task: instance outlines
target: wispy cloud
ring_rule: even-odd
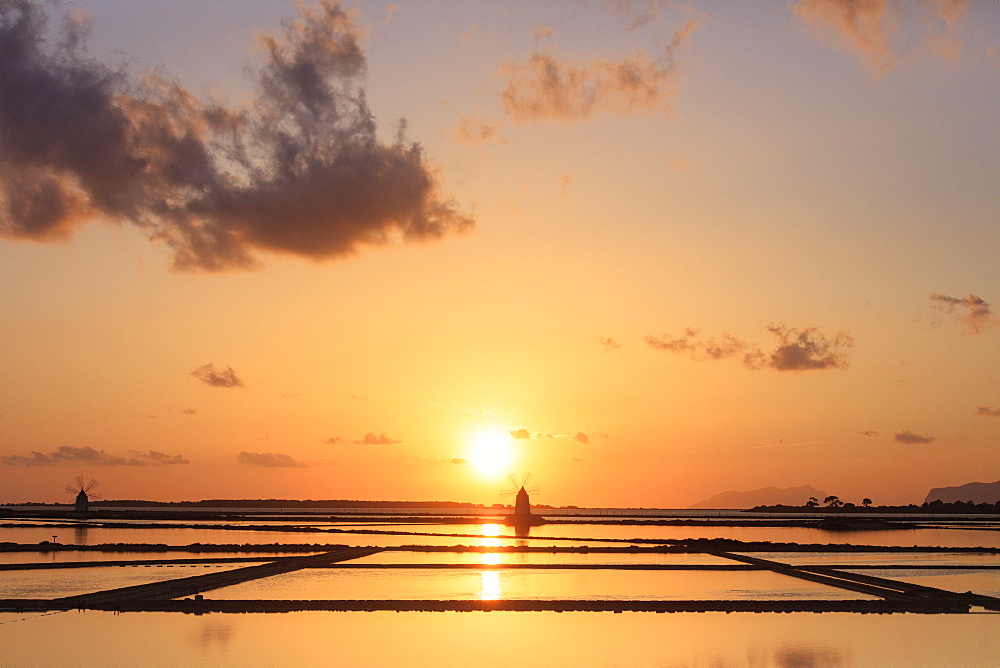
[[[4,143],[0,158],[0,233],[9,237],[42,240],[67,238],[80,223],[94,219],[131,223],[172,249],[175,269],[221,270],[256,266],[261,251],[321,258],[349,257],[365,246],[391,242],[432,240],[473,227],[475,222],[442,193],[420,145],[406,141],[402,122],[394,143],[381,142],[361,84],[367,66],[358,29],[336,0],[321,0],[316,8],[301,7],[299,19],[285,23],[283,36],[260,36],[265,56],[255,76],[255,99],[244,108],[198,97],[179,83],[155,74],[137,82],[123,69],[113,69],[86,55],[87,25],[77,14],[65,12],[63,32],[54,39],[46,27],[50,5],[23,0],[0,2],[0,133]]]
[[[673,84],[676,54],[699,23],[692,19],[674,33],[670,44],[656,57],[641,51],[616,62],[600,59],[570,61],[561,59],[549,50],[536,49],[525,63],[509,62],[502,66],[500,71],[506,82],[501,98],[507,117],[516,123],[546,120],[579,121],[600,114],[623,116],[651,113],[656,110],[667,113],[674,93]]]
[[[836,43],[858,53],[868,68],[877,73],[885,72],[897,63],[902,52],[916,48],[908,45],[917,44],[946,59],[953,59],[961,49],[958,30],[965,16],[966,4],[965,0],[933,0],[929,2],[900,2],[896,0],[801,0],[791,8],[795,15],[806,23],[818,36],[831,39]]]
[[[286,454],[269,452],[254,452],[242,451],[236,457],[237,461],[242,464],[270,468],[304,468],[310,465],[306,462],[297,460]]]
[[[197,413],[196,409],[190,408],[186,408],[181,411],[181,413],[187,415],[192,415]]]
[[[477,418],[483,417],[492,413],[493,412],[491,409],[481,408],[469,408],[464,413],[464,417]]]
[[[397,444],[402,442],[401,440],[392,438],[383,433],[377,433],[369,432],[360,439],[354,441],[355,444],[370,445],[382,445]]]
[[[682,336],[676,337],[666,334],[662,337],[648,336],[644,337],[645,342],[654,349],[686,355],[695,360],[720,360],[742,355],[744,364],[751,369],[770,368],[779,371],[797,371],[836,368],[847,368],[845,349],[853,345],[853,339],[842,331],[833,336],[825,335],[816,328],[792,328],[779,324],[771,324],[764,328],[778,339],[778,346],[767,354],[759,347],[728,333],[716,338],[702,339],[697,328],[687,328]]]
[[[958,298],[931,292],[929,298],[934,308],[948,313],[959,312],[956,321],[965,325],[969,333],[974,334],[982,333],[991,323],[991,309],[990,304],[976,295],[970,294],[964,298]]]
[[[209,386],[223,388],[229,388],[244,387],[244,382],[236,374],[232,367],[228,366],[217,369],[212,362],[194,369],[190,374]]]
[[[600,337],[598,340],[603,347],[606,352],[620,349],[621,345],[615,338],[611,337]]]
[[[330,437],[323,442],[330,445],[343,444],[347,442],[340,437]]]
[[[981,416],[1000,417],[1000,408],[992,408],[985,406],[979,406],[976,410],[975,414]]]
[[[858,434],[867,437],[872,437],[878,435],[878,432],[873,430],[866,430],[862,431],[859,431]]]
[[[492,123],[478,120],[468,116],[461,119],[456,130],[456,136],[462,143],[471,144],[478,144],[492,142],[506,145],[508,141],[499,135],[500,127],[500,123]]]
[[[187,465],[191,462],[180,455],[171,455],[153,450],[142,452],[128,449],[126,456],[112,454],[92,447],[61,446],[49,453],[33,451],[27,456],[18,455],[0,456],[0,464],[15,466],[53,466],[66,463],[106,466],[158,466]]]
[[[923,444],[932,443],[935,439],[934,437],[919,435],[906,430],[895,433],[894,440],[900,443],[909,444]]]

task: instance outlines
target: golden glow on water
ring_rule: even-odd
[[[483,524],[481,528],[483,536],[481,540],[481,545],[484,547],[500,547],[501,543],[500,539],[501,529],[499,524]]]
[[[497,553],[485,553],[481,555],[482,559],[482,563],[485,565],[499,565],[501,561],[501,555]]]
[[[485,570],[481,572],[482,582],[482,589],[476,593],[476,598],[482,600],[498,600],[502,598],[502,593],[500,581],[500,572],[492,570]]]

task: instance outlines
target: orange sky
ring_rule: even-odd
[[[98,479],[107,499],[356,498],[499,502],[506,473],[532,471],[541,491],[533,500],[554,505],[684,507],[722,491],[810,485],[850,502],[920,503],[929,488],[1000,478],[1000,348],[997,337],[1000,141],[997,131],[1000,13],[996,3],[851,3],[821,0],[766,4],[624,2],[517,4],[474,2],[321,4],[299,12],[293,3],[128,3],[88,0],[65,6],[0,4],[0,502],[66,501],[63,487],[77,475]]]

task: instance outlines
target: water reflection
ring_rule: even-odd
[[[76,545],[88,545],[88,526],[84,524],[77,524],[74,528],[74,541]]]
[[[502,598],[502,593],[500,581],[500,572],[492,570],[485,570],[481,572],[482,582],[482,589],[476,593],[476,598],[482,600],[498,600]]]

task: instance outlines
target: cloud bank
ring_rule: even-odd
[[[91,447],[61,446],[47,454],[32,450],[29,456],[16,455],[0,456],[0,464],[15,466],[54,466],[59,464],[68,463],[104,466],[158,466],[187,465],[191,462],[180,455],[172,455],[152,450],[145,452],[129,450],[127,456],[114,455]]]
[[[0,12],[0,235],[41,241],[68,238],[77,226],[93,218],[130,223],[172,248],[174,268],[185,270],[222,270],[257,266],[259,253],[281,253],[320,259],[350,256],[364,246],[437,239],[473,227],[475,222],[443,194],[419,144],[405,141],[403,123],[394,143],[380,142],[361,82],[366,65],[358,30],[336,0],[323,0],[313,9],[301,7],[299,19],[285,23],[283,37],[261,36],[265,57],[257,73],[253,103],[244,108],[199,98],[179,84],[152,73],[143,82],[86,56],[87,22],[67,12],[61,31],[49,30],[45,6],[28,0],[4,0]]]

